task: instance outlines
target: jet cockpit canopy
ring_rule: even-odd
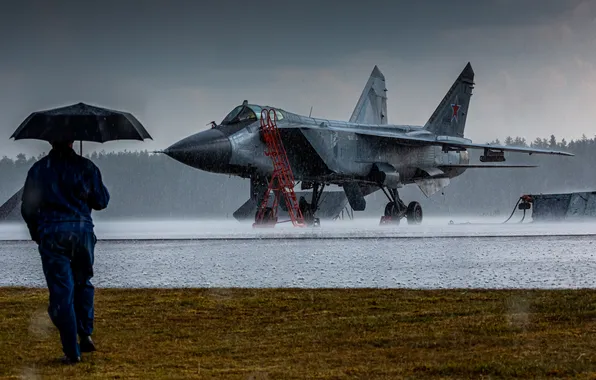
[[[258,106],[260,105],[249,104],[245,101],[243,104],[236,107],[222,120],[221,125],[229,125],[246,122],[247,121],[253,122],[261,119],[261,113],[264,107]],[[282,120],[283,116],[282,112],[276,110],[277,120]]]

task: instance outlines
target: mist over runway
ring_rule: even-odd
[[[289,239],[385,239],[449,237],[456,238],[487,237],[510,237],[571,236],[596,235],[596,222],[532,223],[529,216],[524,223],[518,223],[522,216],[519,210],[508,223],[502,223],[506,217],[487,217],[461,216],[425,218],[422,225],[410,226],[404,219],[399,226],[380,226],[378,218],[358,218],[354,220],[321,221],[322,227],[295,228],[289,223],[281,223],[272,228],[252,228],[252,222],[241,223],[231,219],[209,220],[123,220],[95,221],[95,230],[98,240],[236,240]],[[1,223],[0,228],[0,241],[15,240],[30,240],[24,223]]]
[[[258,288],[281,287],[318,288],[374,287],[383,288],[593,288],[596,283],[596,225],[592,223],[540,224],[496,224],[497,220],[475,220],[484,224],[448,224],[449,220],[440,219],[428,220],[421,226],[380,227],[376,219],[350,221],[324,222],[321,228],[296,229],[288,225],[278,225],[275,229],[255,230],[250,225],[229,221],[145,221],[97,222],[96,232],[100,240],[97,245],[94,283],[97,287],[142,288],[207,287],[237,287]],[[0,286],[46,286],[35,244],[29,241],[23,224],[1,224],[0,229]],[[471,221],[463,218],[454,218],[455,223]]]

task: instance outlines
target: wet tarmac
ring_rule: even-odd
[[[121,222],[98,222],[96,232],[100,240],[97,245],[94,284],[99,287],[268,287],[334,288],[342,287],[415,288],[594,288],[596,283],[596,225],[585,223],[552,225],[514,224],[500,225],[490,221],[483,224],[449,224],[444,220],[432,221],[422,226],[378,227],[378,221],[358,221],[329,223],[318,229],[295,229],[282,224],[273,230],[254,230],[249,226],[230,221],[210,222],[185,221]],[[0,286],[46,286],[35,244],[28,241],[25,227],[19,224],[2,224],[0,228]]]

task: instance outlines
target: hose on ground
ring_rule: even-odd
[[[526,213],[526,209],[524,209],[523,212],[523,216],[519,223],[523,223],[524,219],[525,221]]]
[[[522,201],[523,197],[520,197],[518,201],[515,205],[511,214],[503,223],[504,224],[508,222],[513,216],[517,208],[521,201]],[[525,209],[524,211],[524,219],[525,217]],[[523,222],[523,219],[522,220]]]

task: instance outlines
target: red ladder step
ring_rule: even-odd
[[[277,223],[282,223],[277,221],[277,211],[280,195],[284,197],[292,225],[300,227],[305,227],[304,218],[299,208],[294,190],[295,181],[283,143],[277,127],[277,114],[274,108],[269,109],[263,109],[261,113],[261,130],[266,146],[265,154],[271,158],[274,170],[269,185],[259,209],[253,227],[272,226]],[[267,207],[271,191],[274,193],[274,197],[273,205],[270,212]],[[267,213],[267,220],[264,220]]]

